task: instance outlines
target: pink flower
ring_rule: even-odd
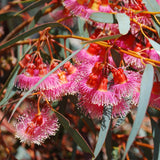
[[[114,12],[113,11],[110,6],[106,4],[107,5],[100,5],[99,10],[101,12],[110,13]]]
[[[34,143],[39,145],[45,141],[49,136],[54,135],[55,135],[59,128],[58,120],[54,113],[50,114],[50,109],[46,106],[44,106],[41,111],[41,115],[37,115],[37,110],[34,108],[33,107],[26,111],[23,115],[18,118],[18,121],[15,126],[16,128],[16,137],[20,139],[21,142],[29,143]]]
[[[89,102],[82,99],[80,99],[79,108],[87,117],[87,114],[90,118],[94,119],[99,118],[97,119],[101,119],[103,114],[103,109],[104,107],[103,106],[99,106],[96,104],[89,103]]]
[[[160,82],[158,81],[159,82],[155,82],[154,81],[153,86],[150,99],[149,106],[155,108],[160,109]]]
[[[77,93],[78,93],[79,89],[78,85],[80,80],[82,79],[82,78],[79,73],[79,68],[72,64],[68,61],[68,63],[67,61],[64,65],[65,71],[66,69],[67,74],[66,74],[69,85],[68,83],[68,87],[65,92],[66,96],[68,93],[69,95],[73,95]]]
[[[133,93],[131,96],[131,100],[130,104],[134,106],[134,107],[138,105],[140,93],[140,83],[139,85],[137,84],[138,85],[134,88]]]
[[[104,105],[99,105],[91,103],[90,103],[87,101],[83,100],[83,96],[80,100],[79,107],[85,115],[87,115],[93,119],[97,119],[96,118],[100,119],[102,118],[103,112],[107,112],[108,106]],[[111,106],[112,108],[112,116],[114,118],[126,116],[127,114],[130,110],[130,105],[123,99],[122,99],[115,105]],[[111,113],[103,113],[105,114],[111,114]]]
[[[49,71],[49,69],[46,64],[42,63],[41,64],[37,64],[37,68],[36,65],[33,63],[28,63],[24,72],[16,77],[15,82],[15,86],[23,90],[28,90],[34,86],[38,81],[42,79],[42,77],[46,75]],[[52,89],[58,87],[59,81],[59,80],[56,74],[53,73],[53,74],[49,76],[42,82],[37,86],[36,90],[43,90]],[[56,73],[58,73],[57,71]]]
[[[74,58],[74,59],[77,64],[86,63],[94,63],[99,60],[99,56],[98,56],[101,49],[101,47],[96,44],[91,43],[88,49],[86,50],[87,49],[83,49],[79,52],[78,52]]]
[[[24,74],[21,74],[17,76],[15,80],[15,85],[16,87],[21,89],[24,90],[28,90],[34,86],[38,81],[42,79],[42,77],[34,75],[32,76],[28,76]],[[44,90],[44,89],[46,90],[55,88],[57,86],[58,88],[59,82],[59,81],[56,75],[55,74],[51,74],[53,75],[47,77],[44,81],[37,86],[36,90]]]
[[[147,53],[149,58],[157,61],[160,61],[160,56],[156,51],[156,50],[152,48],[153,49],[148,49],[144,51]]]
[[[133,57],[133,56],[128,55],[124,55],[124,59],[126,64],[134,69],[139,70],[141,70],[145,68],[144,63],[143,65],[141,59]]]
[[[95,104],[99,106],[108,105],[113,105],[117,104],[117,99],[114,93],[108,90],[107,91],[107,86],[108,82],[107,78],[98,76],[97,74],[93,72],[93,73],[90,74],[89,77],[84,78],[80,83],[79,86],[80,95],[82,96],[84,100],[89,102],[90,103]]]
[[[122,36],[115,42],[117,46],[121,47],[121,48],[133,50],[135,46],[136,40],[135,41],[135,36],[130,33],[126,34],[128,35],[124,35]]]
[[[158,4],[159,6],[160,4],[160,0],[156,0]]]
[[[72,17],[69,16],[71,16],[70,12],[66,9],[62,8],[64,9],[60,10],[50,13],[50,15],[53,19],[57,21],[58,20],[63,19],[61,18],[67,18],[65,20],[61,22],[59,22],[70,27],[73,27],[74,25],[74,18]],[[66,17],[71,17],[69,18]]]
[[[81,78],[82,79],[88,77],[90,73],[94,72],[95,74],[97,72],[98,73],[99,71],[100,73],[103,65],[100,61],[98,61],[94,63],[87,63],[89,64],[85,63],[87,64],[83,63],[79,66],[78,65],[79,75]]]
[[[70,12],[77,16],[80,16],[86,19],[88,19],[90,15],[91,14],[87,12],[88,5],[87,4],[87,0],[65,0],[63,3],[66,9],[67,8],[69,11],[70,9]]]
[[[90,96],[92,96],[91,98],[91,102],[94,104],[96,104],[100,106],[101,105],[115,105],[119,102],[117,102],[117,98],[114,93],[108,90],[107,87],[108,83],[108,79],[104,77],[102,78],[101,78],[98,88],[99,89],[96,89],[94,93]]]
[[[125,70],[125,71],[121,68],[117,69],[113,69],[112,72],[114,80],[114,84],[112,85],[110,89],[115,92],[116,96],[120,99],[123,97],[127,97],[132,95],[132,93],[140,82],[140,77],[141,77],[139,73],[138,72],[128,71]]]
[[[59,71],[58,75],[59,79],[59,83],[58,87],[46,90],[42,90],[42,91],[45,95],[49,101],[61,100],[62,97],[68,94],[72,95],[77,93],[78,91],[78,82],[80,81],[81,77],[79,75],[78,67],[77,69],[75,66],[74,67],[69,61],[65,63],[63,67],[64,67],[65,71]]]
[[[57,73],[58,81],[58,85],[54,87],[51,89],[43,89],[40,91],[44,93],[46,98],[50,101],[53,101],[60,100],[62,97],[63,96],[67,94],[66,91],[67,93],[67,89],[68,89],[70,84],[67,79],[66,72],[64,71],[59,71],[59,73]]]
[[[119,100],[118,104],[113,106],[112,109],[112,117],[115,118],[120,117],[118,116],[122,117],[126,116],[130,110],[130,106],[124,99],[120,99],[122,100]]]

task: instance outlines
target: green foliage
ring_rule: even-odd
[[[101,128],[99,134],[98,138],[99,137],[95,148],[94,153],[95,158],[92,159],[96,159],[96,158],[101,150],[106,138],[108,131],[110,127],[111,118],[112,114],[112,106],[108,106],[107,109],[104,107],[103,115],[101,123]]]
[[[37,33],[37,32],[42,30],[48,27],[54,27],[52,28],[60,27],[64,27],[62,24],[58,23],[54,23],[50,22],[50,23],[43,24],[33,28],[17,36],[9,41],[8,41],[0,46],[0,49],[2,49],[9,46],[14,44],[15,43],[20,40],[24,40],[23,39],[32,35],[35,33]]]
[[[35,38],[37,33],[51,26],[50,34],[56,37],[56,35],[60,35],[63,38],[56,38],[56,43],[53,42],[51,52],[55,53],[53,59],[58,57],[58,65],[43,77],[30,89],[22,94],[21,95],[20,99],[14,99],[14,97],[17,93],[14,86],[15,80],[20,68],[18,62],[9,74],[9,76],[1,88],[0,93],[1,99],[0,104],[0,108],[7,112],[8,112],[8,104],[14,104],[14,101],[18,101],[14,106],[11,112],[11,115],[7,115],[9,122],[19,107],[35,90],[46,78],[60,69],[65,70],[64,64],[69,61],[74,63],[74,56],[82,49],[84,49],[85,44],[88,48],[91,43],[95,43],[102,47],[103,46],[107,54],[103,55],[100,55],[98,50],[92,48],[100,58],[104,58],[103,64],[99,67],[103,67],[102,73],[105,78],[112,79],[106,86],[107,90],[115,83],[114,77],[112,76],[112,69],[123,68],[143,74],[140,90],[140,97],[137,109],[136,118],[132,125],[132,109],[128,116],[130,122],[127,122],[132,128],[127,141],[125,151],[123,155],[121,151],[123,147],[125,139],[127,135],[122,130],[117,128],[122,126],[126,121],[125,116],[121,115],[117,117],[117,123],[113,125],[113,121],[112,112],[113,106],[109,105],[104,107],[103,115],[101,120],[92,119],[87,115],[73,109],[78,114],[76,118],[84,124],[81,127],[72,125],[73,122],[69,120],[69,115],[73,116],[68,109],[67,114],[65,108],[62,114],[60,109],[58,112],[59,107],[59,100],[51,103],[52,109],[58,118],[59,122],[64,130],[61,136],[62,138],[67,133],[74,141],[72,149],[72,160],[76,159],[76,157],[78,146],[85,152],[92,156],[93,160],[98,159],[102,159],[100,152],[102,153],[104,148],[104,142],[108,159],[122,159],[124,160],[132,145],[137,135],[147,111],[149,115],[159,118],[159,110],[152,108],[153,106],[148,107],[154,81],[158,79],[159,73],[155,74],[154,70],[158,68],[155,64],[159,64],[157,61],[154,65],[154,60],[148,62],[145,58],[150,59],[142,53],[145,52],[145,47],[137,51],[135,48],[131,49],[135,44],[130,44],[130,35],[134,36],[136,43],[141,43],[145,46],[147,39],[155,50],[160,55],[159,35],[160,37],[160,14],[151,14],[154,26],[145,26],[138,21],[135,24],[143,30],[136,30],[133,35],[132,30],[133,19],[129,15],[136,14],[140,14],[145,15],[150,13],[143,13],[146,11],[137,8],[142,6],[131,6],[135,9],[125,8],[118,8],[122,6],[121,2],[116,3],[117,6],[116,11],[111,13],[98,12],[92,13],[88,20],[84,18],[74,16],[74,12],[64,12],[64,21],[57,23],[55,22],[41,23],[40,20],[43,16],[62,7],[63,3],[61,5],[60,1],[44,0],[36,0],[18,1],[11,1],[11,7],[16,6],[17,11],[13,10],[6,11],[0,14],[0,23],[8,25],[6,30],[4,32],[10,36],[8,41],[4,39],[4,43],[3,40],[3,35],[0,34],[2,41],[0,45],[0,54],[10,54],[9,52],[13,51],[11,47],[15,47],[16,57],[22,61],[26,53],[35,53],[37,41],[33,45],[32,38]],[[153,156],[154,160],[160,159],[160,133],[159,122],[157,122],[150,116],[154,146]],[[126,54],[138,58],[146,64],[144,72],[143,69],[139,71],[132,66],[127,66],[123,55]],[[143,0],[148,11],[153,12],[160,12],[160,7],[156,1],[157,0]],[[82,45],[80,49],[72,52],[70,48],[72,45],[68,37],[76,38],[82,41],[77,48]],[[51,59],[46,48],[40,47],[40,53],[45,63],[50,63]],[[69,18],[75,18],[75,26],[70,28],[62,23]],[[101,28],[101,33],[94,39],[89,39],[96,27],[100,30]],[[98,140],[93,144],[88,143],[88,139],[96,136],[98,130]],[[119,38],[123,39],[124,35],[129,39],[124,40],[124,44],[121,46],[117,46]],[[112,24],[118,26],[116,33],[112,32]],[[114,139],[116,134],[123,135],[125,138]],[[80,134],[83,128],[85,131],[86,137],[84,137]],[[111,25],[109,28],[111,29],[106,31],[105,28],[107,24]],[[23,26],[22,25],[25,20],[29,20],[27,24]],[[97,23],[105,27],[104,28],[94,25]],[[19,10],[18,6],[24,5],[23,9]],[[95,146],[94,152],[90,149]],[[4,145],[6,150],[8,151],[7,145]],[[18,19],[14,25],[14,20],[18,18]],[[69,103],[71,99],[67,99],[67,103]],[[77,102],[72,103],[76,106],[78,102]],[[111,132],[116,128],[118,131]],[[128,101],[131,100],[132,96],[130,96]],[[85,4],[90,4],[90,0]],[[25,39],[29,43],[25,44]],[[143,150],[144,154],[148,150]],[[43,41],[42,46],[46,45]],[[114,7],[115,3],[110,6]],[[154,30],[154,34],[150,32]],[[113,59],[113,63],[109,64]],[[18,21],[18,26],[16,26],[17,21]],[[85,61],[86,67],[88,65]],[[26,48],[29,50],[26,52]],[[80,95],[74,95],[77,97]],[[10,102],[11,98],[13,101]],[[2,123],[3,119],[0,120]]]
[[[94,155],[91,149],[88,145],[84,139],[80,134],[78,131],[78,130],[72,128],[68,120],[61,114],[55,110],[54,111],[56,114],[59,120],[59,121],[67,131],[76,143],[81,147],[84,152],[87,152],[90,153],[93,157]]]
[[[118,13],[115,15],[118,22],[119,28],[120,33],[123,35],[127,34],[129,32],[130,28],[130,19],[126,14],[120,13]]]
[[[136,119],[135,120],[130,134],[128,139],[125,152],[123,156],[123,160],[124,160],[126,155],[129,150],[129,149],[131,146],[139,130],[144,117],[148,106],[151,92],[153,84],[153,79],[154,73],[153,66],[149,64],[147,64],[144,72],[143,75],[141,83],[140,95],[139,102],[137,108],[138,108],[137,111]]]
[[[151,118],[152,132],[154,142],[154,146],[155,150],[154,148],[154,154],[153,159],[155,160],[159,160],[160,158],[160,128],[158,123],[157,123]]]
[[[117,22],[116,18],[114,14],[105,13],[101,12],[95,12],[97,13],[92,13],[90,17],[90,19],[97,22],[106,23],[117,23]]]

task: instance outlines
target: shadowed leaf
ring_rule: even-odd
[[[66,28],[61,24],[57,23],[53,23],[51,22],[49,23],[43,24],[33,28],[34,29],[31,29],[17,36],[9,41],[8,41],[0,46],[0,49],[2,49],[11,45],[12,45],[16,42],[20,40],[22,40],[27,37],[34,34],[35,33],[36,33],[48,27],[53,27],[54,28],[58,27],[62,27]]]
[[[26,12],[39,6],[45,4],[43,3],[47,3],[51,1],[52,0],[41,0],[37,1],[29,5],[25,8],[19,12],[15,14],[17,15],[22,14],[20,13]]]
[[[96,159],[96,158],[101,150],[106,138],[108,131],[110,127],[111,118],[112,112],[112,106],[108,106],[104,107],[103,115],[101,124],[101,128],[99,133],[99,137],[94,151],[95,158],[92,159]]]
[[[154,144],[154,151],[153,160],[159,160],[160,158],[160,129],[159,124],[158,124],[151,118],[152,132]]]
[[[120,66],[121,58],[121,54],[116,51],[117,50],[111,49],[111,52],[112,58],[118,68]]]
[[[88,145],[86,141],[84,139],[80,134],[78,131],[79,130],[73,129],[70,125],[70,124],[69,120],[65,118],[62,114],[56,111],[54,111],[57,116],[59,120],[59,121],[67,131],[74,140],[82,149],[84,151],[90,153],[93,157],[94,155],[91,149]]]

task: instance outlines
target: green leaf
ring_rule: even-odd
[[[16,0],[18,1],[13,1],[12,4],[16,4],[19,3],[17,4],[21,3],[21,4],[34,2],[38,0],[24,0],[20,1]]]
[[[26,12],[37,7],[45,4],[46,3],[50,2],[52,0],[41,0],[37,1],[28,6],[19,12],[15,14],[18,15],[22,13]]]
[[[154,149],[153,160],[159,160],[160,158],[160,129],[159,124],[158,124],[151,118],[152,132],[154,144]]]
[[[99,137],[95,148],[94,153],[95,157],[92,159],[96,159],[96,158],[101,150],[102,147],[105,141],[108,131],[110,127],[111,118],[112,112],[112,106],[104,106],[103,117],[102,116],[101,128],[99,133]]]
[[[78,50],[73,53],[60,63],[52,70],[48,73],[41,79],[28,91],[24,94],[24,95],[18,102],[14,108],[9,119],[9,122],[15,112],[16,110],[19,106],[25,99],[25,98],[31,94],[33,90],[35,90],[37,86],[41,83],[49,76],[54,72],[68,61],[80,51],[82,49],[80,49]]]
[[[121,66],[120,65],[121,59],[122,58],[120,53],[119,53],[115,50],[111,48],[111,52],[112,58],[117,67]]]
[[[8,19],[12,17],[14,17],[16,12],[8,12],[0,14],[0,22]]]
[[[125,123],[126,116],[122,117],[120,117],[114,120],[116,121],[114,123],[116,124],[111,128],[116,128],[120,126]]]
[[[105,145],[108,159],[109,160],[113,159],[112,158],[112,132],[111,127],[112,129],[112,122],[110,125],[110,130],[109,128],[108,133],[105,141]]]
[[[149,103],[150,96],[152,89],[153,84],[154,70],[152,65],[151,64],[147,64],[143,74],[141,83],[140,94],[139,102],[137,108],[137,114],[134,122],[133,125],[131,132],[128,139],[125,152],[122,160],[124,160],[126,155],[130,148],[139,130],[144,117]]]
[[[35,25],[36,23],[37,25],[37,23],[42,16],[44,15],[45,11],[51,7],[52,7],[56,4],[50,4],[52,5],[47,5],[38,11],[35,15],[33,20],[29,26],[29,29],[33,28]]]
[[[152,107],[153,106],[149,106],[147,110],[147,112],[150,116],[159,117],[160,117],[160,110]]]
[[[153,40],[149,38],[148,39],[149,41],[158,54],[160,55],[160,45],[156,42]]]
[[[65,29],[64,25],[60,24],[61,23],[57,23],[49,22],[51,23],[46,23],[33,28],[34,29],[31,29],[17,36],[9,41],[5,43],[0,46],[0,49],[2,49],[11,45],[12,45],[17,42],[17,41],[22,40],[27,37],[44,29],[48,27],[54,27],[52,28],[60,27],[64,27]]]
[[[84,42],[81,44],[92,43],[102,41],[108,41],[106,40],[116,39],[120,37],[121,36],[123,35],[120,34],[116,34],[118,35],[113,35],[100,38],[99,38],[92,40]]]
[[[90,17],[90,19],[97,22],[106,23],[117,23],[117,21],[114,14],[101,12],[94,12],[96,13],[92,13]]]
[[[145,5],[148,11],[153,12],[159,12],[160,11],[160,7],[158,3],[157,4],[156,0],[143,0],[143,3],[145,3]],[[153,16],[152,17],[155,28],[157,30],[159,37],[160,35],[160,28],[159,24],[158,24]],[[160,15],[160,14],[158,14],[154,16],[158,17],[156,18],[159,19]]]
[[[85,20],[80,18],[79,16],[78,18],[78,24],[79,32],[81,37],[89,37],[89,34],[87,28],[85,27],[86,21]]]
[[[2,106],[3,104],[3,106],[7,104],[10,99],[16,94],[16,90],[12,90],[6,94],[5,93],[5,97],[0,101],[0,106]],[[5,109],[6,105],[5,107],[2,108]],[[9,94],[8,95],[8,93],[9,93]]]
[[[14,97],[14,95],[16,91],[13,90],[12,92],[12,88],[13,89],[15,77],[17,76],[18,70],[18,66],[19,66],[17,62],[17,65],[16,65],[8,78],[0,92],[0,96],[2,94],[3,90],[7,87],[6,93],[4,97],[0,102],[0,106],[5,104],[13,95]]]
[[[96,131],[95,126],[92,120],[92,119],[89,118],[85,116],[82,117],[83,123],[85,121],[87,126],[91,129],[94,134],[96,134]]]
[[[160,11],[160,7],[158,3],[157,4],[156,0],[143,0],[143,2],[145,5],[148,11],[155,12],[159,12]]]
[[[62,114],[55,110],[54,111],[55,113],[58,118],[59,121],[67,131],[73,139],[82,149],[84,151],[91,154],[93,157],[94,155],[91,149],[87,143],[84,139],[80,134],[78,131],[78,130],[72,128],[68,119],[63,116]]]
[[[129,32],[130,28],[130,17],[128,16],[124,13],[118,13],[115,15],[118,22],[119,28],[120,33],[123,35],[127,34]]]
[[[157,22],[154,16],[151,15],[153,22],[153,24],[158,33],[159,38],[160,36],[160,26]],[[160,17],[157,17],[157,16],[155,17],[159,20],[157,21],[160,21]]]

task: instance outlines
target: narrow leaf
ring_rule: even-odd
[[[124,13],[118,13],[115,15],[118,22],[119,28],[120,33],[124,35],[128,33],[130,29],[130,20],[129,16],[128,16]]]
[[[78,131],[78,130],[72,128],[68,119],[63,116],[62,114],[57,111],[53,109],[54,112],[58,118],[59,121],[67,131],[73,139],[82,149],[84,151],[91,154],[93,157],[94,155],[91,149],[87,143],[84,139],[80,134]]]
[[[160,7],[158,3],[157,4],[156,0],[143,0],[143,3],[145,3],[145,5],[148,11],[155,12],[159,12],[160,11]]]
[[[160,27],[159,22],[158,24],[155,18],[157,18],[158,21],[160,21],[160,17],[157,17],[158,16],[155,17],[151,15],[153,22],[153,24],[158,33],[159,38],[160,36]]]
[[[95,126],[92,120],[93,119],[91,119],[87,117],[83,116],[82,120],[85,124],[86,123],[87,126],[91,129],[94,134],[96,134],[96,131]]]
[[[18,15],[24,12],[26,12],[37,7],[41,5],[44,5],[44,3],[47,3],[51,1],[52,0],[39,0],[35,2],[28,6],[19,12],[15,14]]]
[[[81,37],[89,37],[89,34],[87,28],[85,27],[86,21],[85,21],[79,17],[78,18],[78,24],[79,32]]]
[[[97,22],[106,23],[117,23],[117,21],[114,14],[101,12],[95,12],[97,13],[92,13],[90,17],[90,19]]]
[[[5,95],[3,99],[1,100],[0,105],[0,106],[3,105],[5,104],[3,103],[5,103],[12,97],[14,93],[12,91],[12,94],[10,93],[13,87],[15,78],[18,72],[18,63],[14,68],[7,80],[4,85],[0,92],[0,96],[2,94],[4,89],[7,87],[7,90]]]
[[[140,94],[139,102],[137,108],[137,113],[136,118],[134,122],[133,127],[129,136],[127,143],[125,152],[122,160],[124,160],[126,155],[130,148],[139,130],[144,117],[148,106],[151,92],[153,84],[153,80],[154,72],[153,66],[151,64],[147,64],[143,74],[141,83]]]
[[[120,34],[116,34],[118,35],[113,35],[100,38],[99,38],[92,40],[84,42],[81,44],[92,43],[102,41],[108,41],[106,40],[116,39],[120,37],[122,35]]]
[[[35,0],[24,0],[20,1],[19,0],[11,2],[12,4],[16,4],[19,3],[17,4],[22,3],[22,4],[25,3],[29,3],[37,1]]]
[[[62,24],[58,23],[54,23],[50,22],[51,23],[46,23],[33,28],[34,29],[31,29],[17,36],[9,41],[5,43],[0,46],[0,49],[2,49],[11,45],[12,45],[18,41],[23,39],[29,36],[42,30],[48,27],[55,27],[53,28],[60,27],[64,27],[65,28]]]
[[[160,44],[159,44],[153,40],[149,38],[148,39],[149,41],[158,54],[160,55]]]
[[[6,105],[11,98],[16,94],[16,90],[12,90],[8,93],[10,94],[6,96],[0,101],[0,106],[5,105]],[[3,108],[5,108],[4,106]]]
[[[156,117],[160,117],[160,111],[158,107],[157,109],[152,107],[153,106],[149,106],[147,110],[147,113],[151,116]]]
[[[0,14],[0,22],[8,19],[14,16],[16,12],[8,12]]]
[[[96,158],[101,150],[106,138],[108,131],[110,127],[111,118],[112,112],[112,106],[107,106],[107,109],[106,106],[104,106],[103,117],[102,116],[101,128],[99,133],[99,137],[94,151],[95,158],[92,159],[96,159]]]
[[[111,52],[112,58],[117,67],[121,66],[120,65],[121,59],[121,54],[116,51],[117,50],[111,49]]]
[[[159,124],[158,124],[151,118],[152,132],[154,144],[154,149],[153,160],[159,160],[160,158],[160,129]]]
[[[44,15],[45,11],[49,9],[55,5],[56,4],[50,4],[52,5],[47,5],[38,11],[35,15],[33,20],[29,26],[29,29],[33,28],[35,25],[36,23],[37,25],[37,23],[42,16]]]
[[[112,132],[111,127],[112,129],[112,122],[110,125],[110,130],[109,128],[108,133],[105,141],[105,145],[108,159],[109,160],[113,159],[112,158]]]

